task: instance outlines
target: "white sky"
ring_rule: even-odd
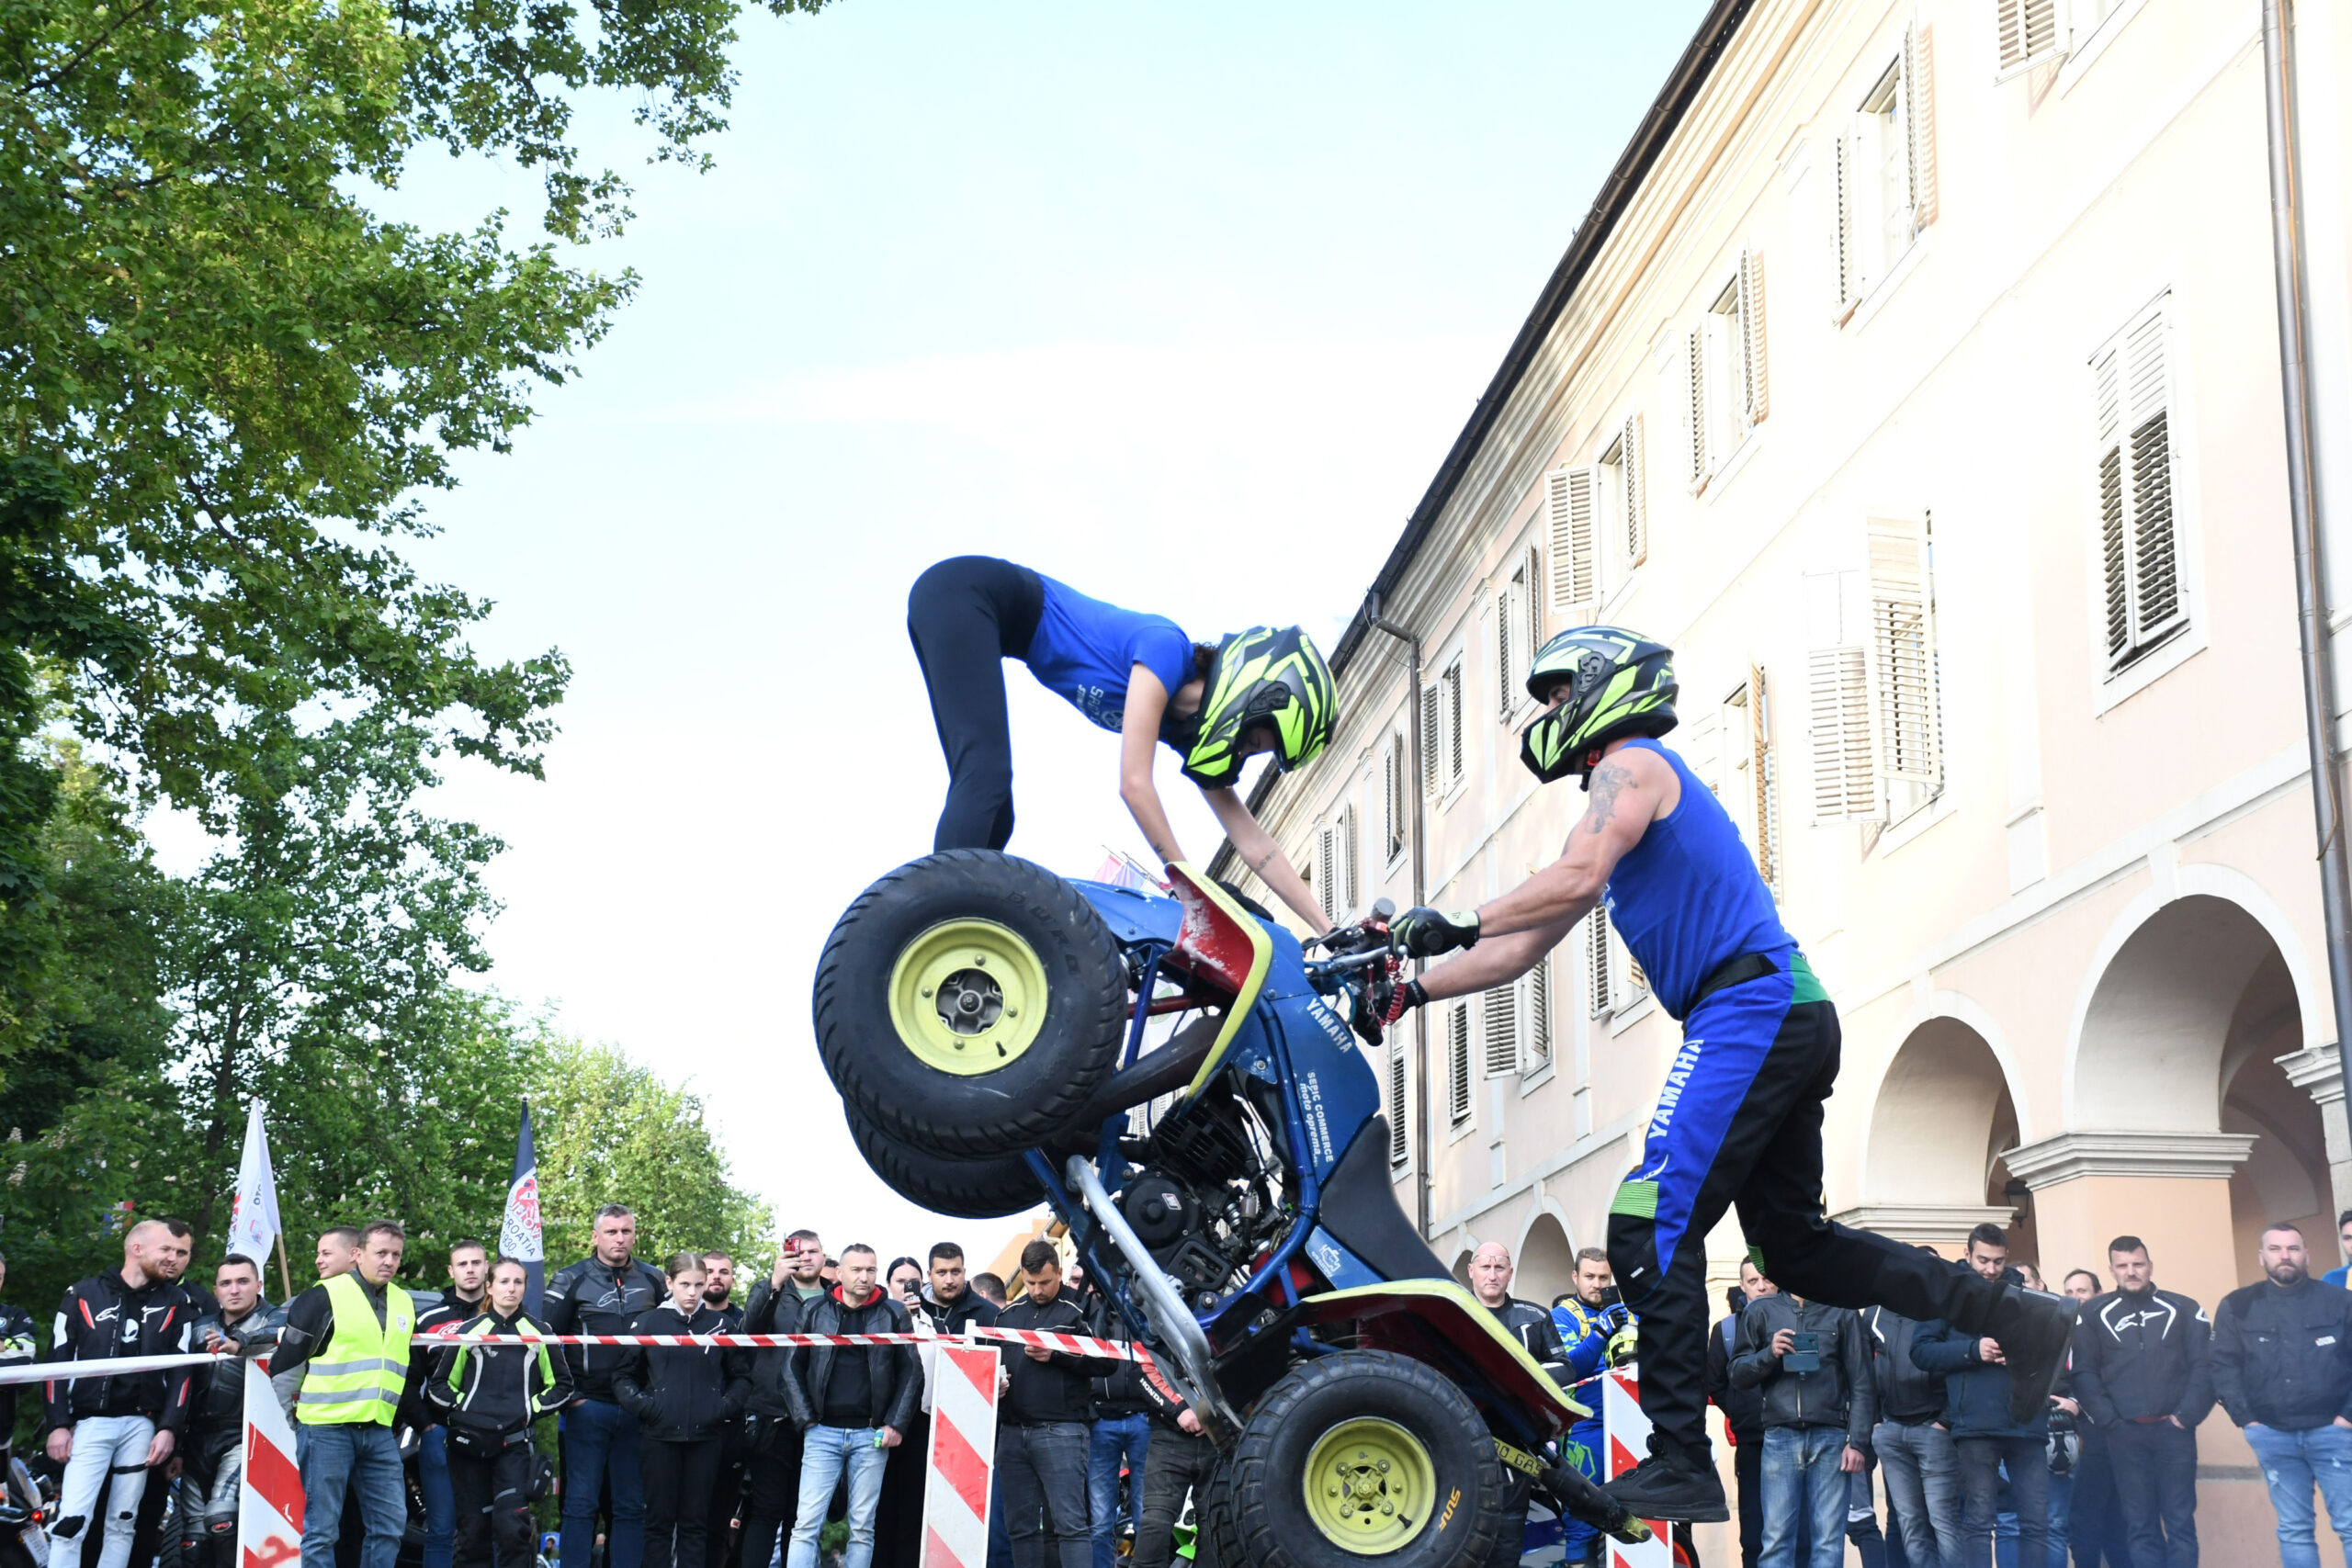
[[[905,590],[923,565],[951,553],[999,553],[1208,637],[1253,622],[1298,620],[1329,645],[1396,538],[1606,173],[1698,22],[1702,3],[980,5],[972,0],[844,0],[813,19],[745,15],[736,107],[709,176],[648,167],[613,105],[588,118],[588,143],[638,182],[637,223],[594,260],[643,274],[643,293],[506,456],[467,458],[464,489],[431,502],[445,536],[414,552],[424,572],[499,602],[477,646],[501,658],[560,646],[576,671],[544,784],[461,772],[442,803],[503,835],[492,984],[705,1095],[740,1178],[828,1239],[911,1252],[950,1235],[986,1256],[1015,1227],[925,1217],[885,1190],[856,1157],[809,1036],[813,958],[834,917],[867,881],[927,850],[945,778],[902,621]],[[1020,854],[1087,875],[1109,844],[1142,848],[1115,795],[1115,743],[1012,668]],[[421,220],[469,224],[492,204],[536,214],[529,181],[422,155],[398,206]],[[1216,841],[1196,794],[1162,768],[1178,833],[1196,859]]]

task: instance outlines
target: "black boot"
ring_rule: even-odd
[[[1653,1435],[1650,1454],[1637,1467],[1606,1484],[1604,1489],[1637,1518],[1694,1523],[1727,1523],[1730,1514],[1720,1478],[1703,1453],[1692,1455],[1662,1437]]]
[[[2073,1309],[2061,1297],[2012,1286],[2005,1291],[1990,1315],[1985,1333],[1998,1343],[2010,1376],[2008,1414],[2013,1424],[2026,1427],[2047,1413],[2051,1391],[2065,1362],[2075,1320]]]

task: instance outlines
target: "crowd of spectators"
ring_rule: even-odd
[[[1866,1568],[2186,1568],[2197,1564],[2197,1430],[2217,1406],[2244,1432],[2267,1485],[2284,1568],[2317,1568],[2315,1494],[2352,1557],[2352,1295],[2342,1269],[2314,1280],[2301,1230],[2278,1223],[2260,1235],[2261,1280],[2227,1294],[2210,1314],[2198,1301],[2159,1286],[2145,1242],[2127,1234],[2109,1243],[2105,1273],[2076,1268],[2059,1282],[2077,1314],[2070,1360],[2042,1414],[2021,1426],[2012,1418],[2000,1346],[1939,1322],[1914,1323],[1875,1307],[1863,1314],[1796,1300],[1747,1265],[1711,1347],[1709,1386],[1735,1440],[1743,1568],[1836,1568],[1852,1545]],[[2039,1291],[2048,1288],[2031,1264],[2010,1260],[2007,1233],[1986,1223],[1968,1235],[1966,1261],[1983,1276]],[[1882,1535],[1871,1470],[1883,1470],[1889,1523]],[[2352,1253],[2352,1211],[2338,1220],[2343,1245]]]

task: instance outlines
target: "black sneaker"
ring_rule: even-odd
[[[1654,1452],[1634,1469],[1607,1483],[1604,1489],[1638,1518],[1694,1523],[1727,1523],[1730,1515],[1721,1480],[1712,1467]]]
[[[2010,1376],[2008,1412],[2013,1426],[2028,1426],[2047,1413],[2050,1393],[2065,1363],[2075,1321],[2074,1313],[2059,1297],[2013,1287],[2005,1292],[1988,1324],[1989,1336],[1999,1344]]]

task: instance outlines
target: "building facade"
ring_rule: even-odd
[[[1340,919],[1387,898],[1424,903],[1476,906],[1555,857],[1584,801],[1572,783],[1539,787],[1516,758],[1530,649],[1566,624],[1623,624],[1677,649],[1680,752],[1728,807],[1844,1021],[1844,1067],[1828,1112],[1827,1207],[1839,1219],[1954,1253],[1972,1224],[1997,1219],[2047,1274],[2106,1266],[2110,1236],[2144,1236],[2161,1283],[2211,1303],[2250,1278],[2262,1224],[2297,1220],[2327,1266],[2347,1171],[2314,846],[2287,487],[2261,40],[2256,6],[2171,0],[1763,0],[1718,6],[1576,241],[1335,655],[1342,721],[1323,759],[1262,790],[1261,815]],[[1632,1162],[1679,1034],[1598,914],[1518,986],[1430,1009],[1380,1052],[1399,1197],[1457,1269],[1481,1241],[1510,1244],[1529,1297],[1565,1290],[1574,1248],[1603,1242],[1609,1198]],[[2344,439],[2345,147],[2335,80],[2352,37],[2345,7],[2311,7],[2296,36],[2321,440]],[[2208,1513],[2269,1529],[2250,1457],[2218,1413],[2204,1433]],[[1720,1281],[1744,1249],[1731,1220],[1709,1242]]]

